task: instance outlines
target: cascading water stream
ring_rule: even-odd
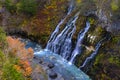
[[[73,46],[71,44],[72,35],[75,33],[76,29],[75,23],[78,18],[78,15],[80,14],[76,14],[73,19],[74,20],[70,20],[70,21],[58,36],[57,36],[52,45],[51,50],[52,51],[55,53],[57,53],[61,55],[65,55],[62,57],[66,58],[66,56],[64,56],[68,53],[72,53],[68,50],[72,49],[69,47]],[[66,45],[67,43],[67,47]],[[69,45],[69,46],[68,47],[68,45]],[[65,49],[62,49],[63,48]]]
[[[71,42],[72,37],[76,30],[76,28],[75,24],[72,25],[75,27],[73,27],[71,32],[70,32],[66,38],[65,42],[64,43],[62,48],[61,46],[61,51],[60,52],[63,57],[63,58],[68,59],[71,52],[72,44],[72,40]]]
[[[66,18],[65,16],[65,18],[61,20],[59,24],[57,26],[53,33],[52,33],[48,42],[46,48],[47,49],[49,50],[51,46],[53,41],[54,41],[56,37],[59,32],[60,28],[60,26],[64,21]]]
[[[76,45],[74,50],[72,51],[73,46],[72,45],[72,38],[76,30],[76,26],[75,24],[78,18],[80,12],[79,12],[70,19],[63,30],[60,32],[61,25],[62,25],[68,16],[72,11],[74,7],[74,0],[71,0],[71,3],[68,9],[68,12],[64,19],[62,19],[56,27],[56,28],[51,35],[49,40],[48,42],[45,50],[50,50],[52,52],[60,55],[65,59],[69,61],[69,64],[73,64],[75,61],[75,59],[78,54],[80,55],[81,53],[82,43],[84,38],[90,27],[90,24],[87,20],[86,24],[86,27],[80,31],[78,36]],[[93,54],[92,53],[90,57],[86,58],[86,59],[82,66],[80,66],[80,68],[84,67],[86,64],[87,63],[88,63],[90,59],[94,58],[97,53],[99,48],[100,48],[101,42],[101,41],[97,44],[95,52]]]
[[[68,11],[67,15],[69,15],[72,11],[74,7],[74,0],[71,0],[70,5],[68,9]]]
[[[90,27],[90,23],[88,22],[86,22],[86,27],[85,27],[83,32],[80,31],[80,33],[78,37],[75,49],[73,50],[71,58],[69,62],[71,65],[73,63],[77,55],[81,53],[81,48],[80,50],[81,46],[81,45],[85,35],[89,29]]]
[[[101,45],[103,40],[105,40],[103,39],[101,40],[97,43],[97,44],[95,48],[95,51],[88,57],[86,59],[83,63],[82,66],[78,67],[80,68],[84,68],[89,61],[90,63],[90,59],[91,60],[96,56]]]
[[[72,37],[76,30],[76,28],[75,23],[78,18],[78,14],[79,15],[78,13],[68,27],[72,28],[71,29],[71,30],[67,35],[63,44],[62,45],[60,52],[60,54],[63,58],[68,59],[70,55],[72,48]],[[62,39],[62,38],[61,37],[61,39]]]
[[[67,14],[65,17],[66,18],[64,18],[60,21],[56,27],[56,28],[51,35],[46,47],[47,51],[48,50],[50,49],[53,42],[57,36],[58,32],[59,33],[61,25],[62,25],[67,17],[72,11],[74,7],[73,3],[74,5],[74,0],[71,0],[70,6],[69,6]]]

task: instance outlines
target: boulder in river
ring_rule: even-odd
[[[51,70],[54,66],[54,64],[53,63],[49,63],[48,66]]]
[[[56,75],[58,74],[52,71],[49,73],[49,77],[52,79],[58,78],[56,77],[59,75]]]
[[[41,64],[44,62],[40,59],[39,62]]]

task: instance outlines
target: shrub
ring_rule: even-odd
[[[16,7],[15,2],[14,4],[13,0],[5,0],[4,4],[7,10],[11,12],[15,12],[17,8]]]
[[[94,24],[95,22],[96,21],[92,18],[88,18],[88,22],[89,20],[90,24]]]
[[[18,12],[22,12],[26,14],[33,15],[37,12],[37,4],[35,0],[21,0],[17,5]]]
[[[6,35],[3,29],[0,27],[0,49],[3,49],[5,47],[6,43]]]
[[[111,7],[113,11],[115,11],[119,9],[119,8],[118,4],[114,1],[111,2]]]
[[[29,77],[30,76],[32,72],[32,68],[31,67],[30,62],[33,57],[33,49],[32,48],[26,49],[25,50],[25,46],[24,43],[20,42],[19,39],[14,39],[11,37],[7,37],[8,47],[8,51],[10,56],[14,58],[17,58],[18,60],[18,64],[15,64],[14,66],[17,71],[21,72],[24,76]]]
[[[2,80],[25,80],[20,72],[19,72],[12,66],[14,65],[9,62],[6,62],[2,69],[3,73],[2,76]]]
[[[1,50],[0,48],[0,80],[25,80],[30,79],[30,76],[32,72],[32,69],[30,64],[30,60],[31,60],[33,56],[33,52],[32,48],[26,49],[25,48],[24,44],[17,39],[13,39],[12,37],[7,37],[6,42],[7,44],[8,42],[8,46],[6,46],[6,51],[5,49]]]
[[[77,3],[81,3],[81,0],[76,0]]]
[[[21,12],[19,13],[24,13],[28,15],[34,15],[37,11],[37,4],[35,0],[20,0],[16,2],[14,1],[16,0],[5,0],[4,3],[4,4],[6,8],[9,12],[13,13],[16,12],[14,13],[19,12],[17,13]]]
[[[114,37],[116,36],[112,37],[112,42],[114,43],[118,43],[120,39],[120,37]]]
[[[4,51],[0,50],[0,80],[25,80],[22,74],[22,72],[21,74],[18,70],[17,72],[17,68],[16,70],[13,66],[18,63],[18,60],[15,58],[13,58],[2,52]]]

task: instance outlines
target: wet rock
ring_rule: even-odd
[[[50,56],[50,60],[56,60],[55,56]]]
[[[36,59],[35,55],[33,58]]]
[[[39,62],[41,64],[44,62],[40,59]]]
[[[54,64],[53,63],[49,63],[48,66],[51,70],[54,66]]]
[[[56,75],[58,74],[52,71],[49,73],[49,77],[52,79],[58,78],[56,77],[59,75]]]

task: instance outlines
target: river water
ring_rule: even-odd
[[[73,64],[69,64],[68,61],[61,57],[60,55],[53,53],[52,52],[45,49],[42,49],[40,45],[35,42],[31,41],[28,39],[24,39],[20,38],[20,41],[25,43],[25,47],[26,49],[31,47],[34,51],[34,56],[40,59],[44,59],[42,60],[46,63],[53,63],[55,66],[52,70],[58,74],[60,74],[64,79],[65,80],[90,80],[89,76],[88,76],[82,71]],[[55,79],[53,80],[57,80],[59,79]],[[48,79],[51,80],[53,79]]]

